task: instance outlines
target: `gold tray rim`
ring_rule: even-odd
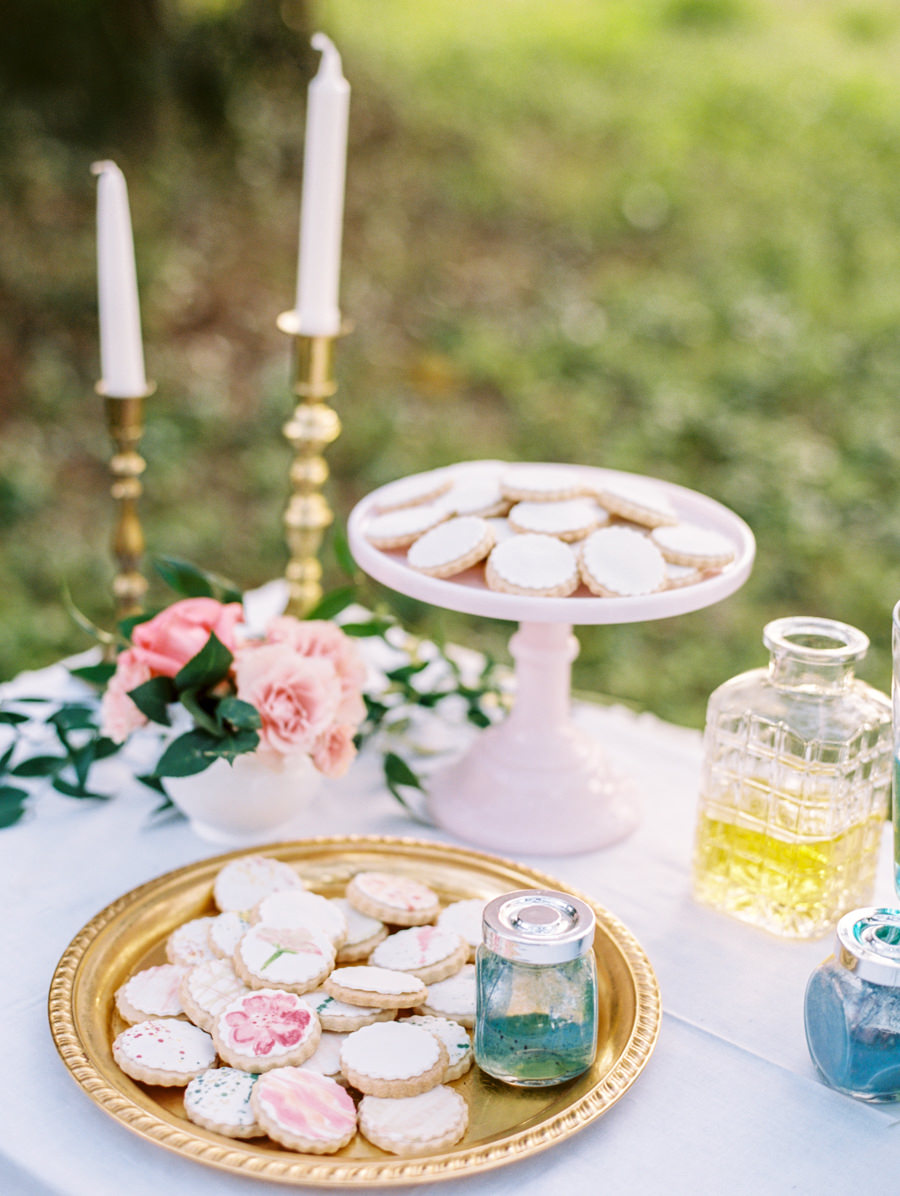
[[[533,1155],[573,1135],[607,1111],[630,1088],[650,1059],[661,1026],[661,1001],[655,973],[638,941],[616,917],[588,896],[544,872],[503,857],[453,845],[407,837],[352,835],[312,837],[238,850],[206,858],[162,874],[129,891],[102,909],[78,932],[60,958],[51,981],[48,1000],[49,1025],[58,1052],[72,1076],[98,1106],[137,1135],[179,1155],[231,1173],[276,1182],[322,1186],[367,1187],[421,1183],[481,1172]],[[194,1135],[139,1107],[116,1080],[123,1074],[97,1064],[78,1033],[75,1010],[76,981],[86,955],[102,938],[106,926],[162,885],[219,868],[227,861],[251,852],[283,858],[293,850],[364,850],[409,853],[421,850],[482,871],[485,865],[508,870],[530,887],[560,888],[588,902],[634,980],[635,1014],[626,1047],[607,1074],[571,1105],[527,1130],[510,1132],[499,1139],[450,1154],[361,1160],[285,1153],[286,1159],[264,1159],[243,1150],[238,1140],[227,1146]]]

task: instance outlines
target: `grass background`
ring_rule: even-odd
[[[575,681],[688,725],[701,725],[708,692],[732,673],[764,662],[760,633],[766,620],[793,613],[826,615],[859,625],[873,640],[863,676],[885,690],[890,684],[890,607],[900,595],[900,336],[900,10],[889,0],[456,0],[286,0],[279,7],[267,0],[37,0],[14,15],[0,51],[0,318],[0,677],[86,645],[60,600],[63,582],[90,617],[108,622],[112,510],[106,466],[109,450],[99,401],[92,159],[113,156],[126,173],[131,196],[148,374],[157,380],[142,448],[148,463],[142,512],[150,552],[184,556],[249,588],[284,571],[282,527],[290,452],[279,430],[290,413],[290,345],[273,323],[294,295],[305,89],[314,62],[307,35],[321,27],[338,43],[353,90],[341,307],[357,328],[339,347],[337,406],[345,431],[329,452],[331,502],[343,517],[369,488],[403,474],[470,457],[575,461],[651,474],[702,490],[738,511],[757,533],[758,563],[742,591],[709,611],[649,624],[581,630]],[[414,624],[504,653],[510,625],[403,607]]]

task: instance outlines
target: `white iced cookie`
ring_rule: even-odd
[[[463,937],[469,946],[469,958],[473,960],[476,948],[482,942],[483,932],[482,916],[486,901],[481,898],[469,898],[452,903],[442,910],[438,917],[437,923],[440,927],[454,931]]]
[[[677,525],[655,528],[651,537],[667,561],[675,564],[705,569],[721,568],[735,558],[735,547],[726,536],[714,530],[688,523],[682,523]]]
[[[144,969],[136,973],[115,992],[116,1008],[124,1020],[132,1024],[154,1017],[176,1017],[184,1011],[180,996],[180,986],[187,969],[179,965],[165,964]]]
[[[376,547],[384,550],[408,547],[419,537],[448,517],[446,509],[434,503],[428,503],[417,506],[408,507],[374,516],[365,527],[366,538]]]
[[[515,530],[511,527],[507,518],[495,517],[486,519],[493,533],[495,544],[499,544],[517,534]]]
[[[250,987],[255,989],[276,988],[299,994],[311,991],[320,985],[334,965],[334,948],[329,938],[319,931],[298,927],[258,924],[246,933],[236,947],[233,959],[236,974]]]
[[[452,475],[448,472],[433,472],[400,479],[383,487],[379,492],[374,509],[380,514],[432,502],[448,493],[453,483]]]
[[[414,1015],[406,1018],[406,1024],[418,1025],[432,1033],[442,1041],[448,1053],[448,1065],[441,1082],[448,1083],[459,1078],[469,1070],[473,1061],[472,1045],[466,1029],[460,1024],[447,1018],[424,1015]]]
[[[453,1089],[441,1085],[422,1094],[399,1099],[386,1099],[368,1095],[363,1098],[358,1110],[360,1132],[372,1143],[384,1151],[403,1156],[433,1154],[452,1145],[463,1137],[468,1123],[468,1108],[462,1096]]]
[[[475,969],[474,964],[466,964],[459,972],[447,979],[428,986],[426,1000],[420,1004],[418,1012],[452,1020],[470,1029],[475,1025],[476,988]]]
[[[343,1043],[348,1035],[344,1033],[331,1032],[323,1030],[316,1050],[312,1056],[299,1066],[305,1069],[337,1079],[341,1074],[340,1054]]]
[[[332,899],[333,904],[337,906],[344,916],[347,926],[347,936],[337,953],[337,962],[343,964],[367,959],[371,952],[388,934],[387,928],[380,920],[364,914],[354,908],[345,897]]]
[[[262,1136],[264,1132],[257,1121],[250,1104],[250,1095],[258,1076],[231,1067],[220,1067],[203,1072],[189,1083],[184,1094],[185,1113],[190,1120],[212,1131],[229,1137],[241,1139]]]
[[[213,918],[209,928],[208,937],[209,945],[214,955],[218,958],[231,959],[235,948],[241,937],[249,930],[251,923],[247,917],[236,911],[227,911]]]
[[[299,1065],[313,1054],[319,1042],[321,1027],[315,1015],[296,994],[274,989],[263,989],[248,992],[228,1003],[220,1012],[213,1026],[212,1037],[216,1050],[224,1062],[234,1067],[251,1072],[260,1072],[288,1065]]]
[[[348,1143],[355,1134],[357,1119],[353,1100],[340,1084],[331,1078],[300,1067],[283,1067],[268,1072],[257,1080],[251,1098],[251,1106],[261,1126],[273,1140],[292,1150],[318,1154],[333,1153]]]
[[[113,1056],[123,1072],[138,1081],[163,1086],[184,1086],[193,1078],[212,1066],[217,1052],[209,1034],[186,1021],[174,1018],[145,1019],[122,1032],[113,1042]]]
[[[675,589],[694,584],[703,578],[703,572],[695,566],[687,566],[675,564],[666,561],[666,589]]]
[[[335,1032],[346,1033],[376,1022],[393,1020],[397,1015],[397,1008],[382,1008],[371,1006],[353,1005],[336,999],[323,989],[318,989],[303,995],[303,1000],[318,1017],[323,1029]]]
[[[451,577],[466,570],[486,557],[494,544],[493,532],[486,520],[478,516],[461,516],[451,518],[428,531],[408,548],[407,563],[413,568],[427,575],[439,578]]]
[[[447,1052],[442,1042],[423,1028],[402,1022],[372,1024],[348,1035],[341,1047],[341,1070],[349,1085],[366,1094],[387,1097],[403,1097],[426,1091],[439,1083],[447,1064]]]
[[[226,1004],[248,991],[248,985],[236,975],[230,959],[215,959],[197,965],[185,973],[180,986],[180,995],[184,1011],[193,1023],[206,1031],[211,1032],[215,1019]]]
[[[391,935],[375,948],[368,962],[374,966],[408,972],[422,980],[426,985],[444,979],[459,970],[468,959],[468,944],[457,932],[430,925],[404,929]]]
[[[304,890],[291,890],[273,894],[263,899],[254,909],[252,917],[255,922],[272,926],[305,928],[325,934],[337,949],[347,937],[347,921],[340,907],[326,898]]]
[[[420,925],[433,921],[439,910],[439,899],[436,893],[424,883],[402,875],[378,871],[365,871],[356,874],[347,885],[346,897],[352,906],[363,913],[387,923],[401,926]]]
[[[586,489],[583,478],[575,472],[549,464],[523,464],[508,467],[501,475],[501,488],[505,497],[513,502],[530,501],[551,501],[573,498],[584,493]]]
[[[325,981],[323,986],[326,992],[337,1000],[347,1004],[379,1009],[409,1009],[421,1004],[428,992],[427,986],[417,977],[409,973],[367,965],[352,965],[335,969]]]
[[[579,577],[577,557],[569,545],[554,537],[529,533],[515,536],[497,545],[488,558],[485,573],[486,584],[493,590],[522,596],[568,596],[578,587]]]
[[[609,478],[595,490],[598,500],[609,512],[647,527],[678,523],[678,517],[664,489],[652,480],[636,477]]]
[[[554,536],[567,542],[573,542],[584,538],[602,522],[607,522],[609,518],[608,512],[601,510],[593,499],[577,498],[568,500],[545,502],[524,501],[513,506],[507,517],[512,530],[521,533],[534,533]]]
[[[582,578],[593,594],[608,597],[631,597],[649,594],[663,589],[666,583],[666,565],[661,553],[648,537],[636,530],[619,526],[597,530],[583,542],[580,559]]]
[[[231,861],[222,868],[215,879],[213,893],[216,905],[222,911],[248,911],[270,893],[290,888],[306,888],[295,871],[284,862],[263,855],[247,855]]]
[[[504,514],[509,506],[509,502],[503,495],[498,474],[493,471],[471,469],[463,471],[455,477],[452,485],[448,492],[440,497],[440,505],[445,506],[452,515],[462,516],[467,515],[488,518]]]
[[[166,956],[170,963],[189,967],[216,957],[209,943],[209,932],[213,917],[203,917],[189,921],[178,927],[171,933],[166,943]]]

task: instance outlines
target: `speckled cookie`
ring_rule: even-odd
[[[646,535],[633,529],[615,526],[596,531],[584,541],[581,549],[580,562],[583,581],[594,595],[608,597],[634,597],[657,592],[665,587],[666,581],[665,562],[659,550]]]
[[[511,528],[516,532],[550,535],[567,542],[574,542],[582,539],[601,524],[609,521],[609,513],[599,508],[593,498],[582,497],[568,500],[547,502],[522,501],[511,508],[507,517]]]
[[[469,1070],[473,1061],[472,1045],[466,1030],[460,1023],[446,1018],[427,1015],[413,1015],[405,1019],[405,1024],[418,1025],[432,1033],[442,1041],[448,1053],[448,1065],[440,1082],[448,1083],[459,1078]]]
[[[610,512],[620,517],[650,528],[677,523],[678,517],[663,487],[652,480],[639,477],[608,477],[596,490],[596,496],[601,505]]]
[[[662,553],[667,562],[684,566],[692,566],[703,569],[722,568],[735,558],[735,547],[726,536],[714,530],[688,523],[681,523],[674,526],[659,527],[653,530],[651,537]]]
[[[450,904],[440,911],[436,925],[459,933],[469,946],[469,955],[470,961],[474,959],[475,950],[482,940],[483,934],[482,916],[486,901],[482,898],[467,898]]]
[[[235,950],[233,960],[236,973],[251,989],[279,988],[299,995],[317,988],[330,972],[334,964],[334,946],[323,933],[300,927],[278,926],[259,924],[252,927],[240,940]]]
[[[252,911],[252,919],[256,922],[271,926],[304,928],[325,934],[337,949],[345,940],[347,935],[347,922],[342,909],[331,900],[311,892],[296,890],[291,890],[270,895],[261,901]]]
[[[459,970],[467,960],[469,951],[467,942],[456,932],[431,925],[406,928],[391,935],[375,948],[369,960],[371,965],[409,973],[417,977],[427,985],[446,978]]]
[[[303,995],[304,1001],[317,1015],[324,1030],[347,1033],[376,1022],[393,1020],[397,1015],[397,1008],[381,1008],[353,1005],[336,999],[323,989],[318,989]]]
[[[411,545],[406,556],[409,566],[429,576],[440,578],[447,578],[463,572],[485,558],[494,546],[493,532],[486,520],[478,516],[460,516],[451,518],[428,531]]]
[[[124,1020],[133,1024],[150,1018],[163,1017],[176,1017],[184,1011],[180,995],[180,985],[188,969],[180,965],[165,964],[144,969],[136,973],[115,992],[116,1008]]]
[[[470,1029],[474,1027],[476,1003],[476,991],[475,968],[473,964],[467,964],[452,977],[428,986],[426,999],[420,1004],[417,1012],[450,1019]]]
[[[214,882],[213,894],[216,905],[222,911],[249,911],[270,893],[290,888],[305,888],[303,882],[295,871],[287,864],[271,857],[259,855],[246,855],[231,861],[220,870]]]
[[[203,1072],[189,1083],[184,1093],[184,1106],[187,1117],[196,1124],[227,1137],[242,1139],[262,1136],[264,1131],[257,1121],[250,1104],[250,1095],[258,1076],[231,1067],[220,1067]]]
[[[236,975],[230,959],[215,959],[199,964],[188,970],[181,981],[180,990],[181,1002],[185,1013],[193,1023],[208,1032],[212,1030],[216,1017],[229,1002],[249,991],[248,985]]]
[[[406,548],[426,532],[448,518],[448,511],[435,503],[427,503],[421,505],[403,508],[375,516],[370,520],[365,529],[366,538],[376,547],[384,550]]]
[[[451,1088],[441,1085],[422,1094],[401,1099],[387,1099],[365,1095],[358,1108],[360,1132],[374,1145],[385,1151],[402,1156],[430,1155],[447,1148],[463,1138],[468,1122],[468,1108],[462,1096]]]
[[[299,1065],[312,1055],[318,1046],[321,1030],[318,1019],[297,994],[273,989],[262,989],[248,992],[226,1005],[216,1019],[212,1033],[215,1048],[225,1063],[237,1068],[253,1072],[261,1072],[287,1065]]]
[[[578,559],[569,545],[552,536],[528,533],[516,535],[496,545],[488,558],[485,570],[485,580],[490,589],[506,593],[527,596],[565,597],[574,592],[579,583]]]
[[[187,922],[178,927],[171,933],[166,942],[166,956],[170,963],[189,967],[216,957],[210,945],[209,938],[210,925],[215,920],[210,917],[201,917]]]
[[[448,1063],[447,1050],[439,1039],[421,1027],[402,1022],[372,1024],[348,1035],[341,1048],[341,1071],[351,1086],[368,1095],[398,1098],[426,1091],[439,1083]]]
[[[113,1055],[121,1070],[134,1079],[145,1083],[170,1087],[185,1086],[191,1079],[213,1066],[216,1050],[209,1034],[181,1018],[159,1018],[145,1020],[131,1026],[116,1037],[113,1043]]]
[[[403,875],[377,871],[365,871],[356,874],[349,883],[346,890],[346,897],[352,906],[363,913],[387,923],[400,926],[422,925],[432,921],[439,911],[439,899],[436,893],[425,884]]]
[[[428,992],[427,985],[411,974],[378,967],[363,965],[352,965],[335,969],[325,981],[323,987],[328,994],[347,1004],[386,1009],[409,1009],[421,1004]]]

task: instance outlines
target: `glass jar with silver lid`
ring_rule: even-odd
[[[483,913],[483,941],[476,954],[476,1005],[475,1058],[481,1069],[496,1078],[517,1086],[542,1086],[560,1083],[584,1072],[593,1062],[597,1044],[597,983],[594,949],[595,914],[583,900],[554,890],[522,890],[500,896],[487,903]]]

